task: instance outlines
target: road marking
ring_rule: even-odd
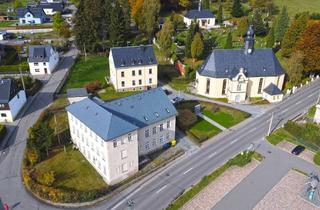
[[[230,142],[230,144],[233,144],[238,141],[238,138]]]
[[[255,131],[256,129],[256,127],[252,128],[250,131],[249,129],[249,133]]]
[[[209,159],[217,154],[216,153],[216,152],[213,153],[208,156],[208,160]]]
[[[135,193],[137,193],[140,189],[141,191],[142,186],[139,186],[138,188],[126,196],[125,195],[125,199],[123,199],[116,204],[116,205],[111,208],[111,210],[115,210],[116,209],[126,201],[128,200],[126,199],[130,197]]]
[[[155,192],[158,193],[167,187],[167,185],[164,185],[164,186],[160,188],[160,189]]]
[[[192,170],[194,168],[191,168],[189,169],[182,174],[185,174]]]
[[[313,96],[313,94],[311,94],[306,97],[309,98]]]
[[[287,108],[282,111],[283,113],[288,111],[288,108]]]
[[[297,103],[296,101],[296,105],[300,104],[301,102],[302,101],[298,101]]]

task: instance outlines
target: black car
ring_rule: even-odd
[[[297,155],[301,154],[305,149],[305,147],[300,145],[296,146],[291,152],[292,154]]]

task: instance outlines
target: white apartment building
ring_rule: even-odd
[[[177,111],[161,88],[157,88],[145,92],[109,102],[104,102],[96,98],[88,98],[72,104],[67,107],[68,116],[71,135],[72,140],[79,150],[109,185],[118,183],[136,173],[139,169],[139,164],[138,160],[139,156],[147,154],[160,149],[166,144],[175,139],[175,128]]]
[[[109,56],[110,76],[110,83],[112,83],[116,91],[128,91],[147,90],[151,88],[156,88],[158,83],[158,66],[152,45],[146,45],[144,46],[122,47],[115,48],[111,48]]]
[[[12,79],[3,79],[1,80],[0,81],[0,122],[13,122],[16,117],[25,104],[27,99],[26,98],[26,94],[24,90],[21,90],[17,87]]]
[[[59,55],[58,53],[52,46],[48,45],[35,45],[29,47],[29,55],[28,62],[31,75],[38,75],[51,74],[59,63]]]

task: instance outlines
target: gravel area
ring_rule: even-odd
[[[280,142],[277,146],[283,150],[289,153],[293,150],[293,148],[297,146],[297,145],[294,144],[290,142],[286,141],[281,141],[283,142]],[[307,149],[306,149],[298,156],[301,158],[313,164],[314,162],[313,163],[313,158],[315,154],[309,150]]]
[[[259,161],[253,160],[252,162],[243,167],[232,167],[221,175],[214,181],[205,188],[197,195],[191,200],[182,207],[183,210],[203,210],[210,209],[216,205],[221,199],[237,185],[259,165]]]
[[[287,175],[282,178],[278,184],[273,187],[259,203],[255,206],[254,210],[312,210],[320,210],[317,208],[308,202],[303,199],[300,195],[306,183],[307,177],[301,173],[291,170]]]

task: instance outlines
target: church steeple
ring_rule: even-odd
[[[247,32],[246,33],[245,40],[244,38],[245,42],[245,54],[251,54],[253,52],[254,48],[254,33],[252,25],[250,25]]]

